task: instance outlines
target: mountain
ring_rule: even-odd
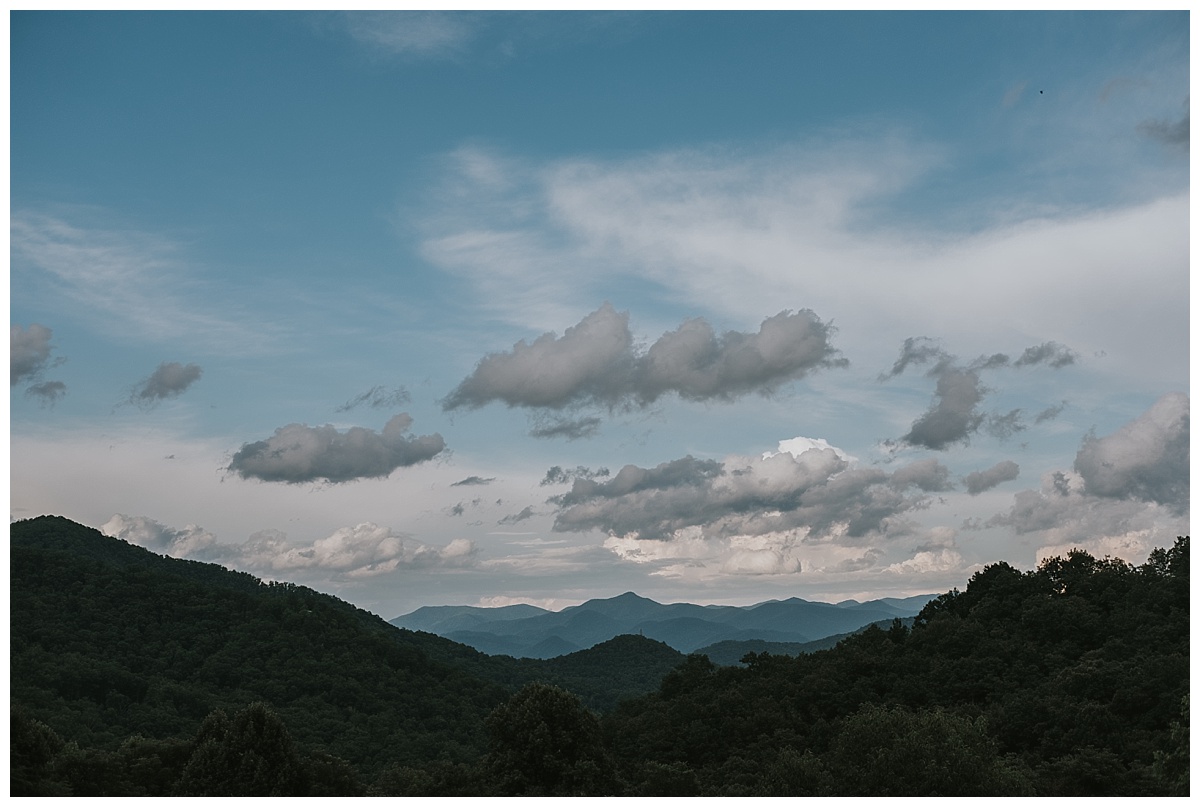
[[[117,749],[134,734],[153,741],[193,737],[204,719],[218,708],[231,715],[257,700],[270,704],[300,746],[336,755],[368,777],[388,766],[475,760],[483,748],[486,715],[524,684],[539,680],[569,688],[594,709],[612,708],[620,698],[651,692],[683,656],[654,640],[630,635],[583,651],[561,639],[542,637],[543,650],[554,662],[489,655],[432,634],[401,629],[342,600],[289,583],[271,583],[215,565],[160,556],[64,518],[47,516],[10,524],[10,702],[26,722],[36,721],[80,748]],[[498,610],[501,618],[525,617],[542,609],[516,605]],[[581,622],[606,617],[581,611]]]
[[[833,648],[846,638],[856,635],[873,626],[887,630],[895,620],[878,621],[851,632],[833,635],[809,642],[777,642],[758,639],[746,640],[725,640],[697,649],[696,653],[706,655],[715,664],[723,666],[733,666],[740,665],[743,658],[750,653],[760,654],[765,653],[775,656],[794,656]],[[915,621],[915,617],[896,617],[904,627],[910,628]]]
[[[629,591],[616,597],[592,600],[554,612],[530,606],[509,606],[494,609],[468,606],[426,607],[390,620],[397,627],[431,632],[488,653],[530,658],[549,658],[576,648],[585,648],[626,633],[654,638],[682,653],[688,653],[724,641],[762,641],[799,645],[859,630],[870,623],[915,616],[934,594],[899,599],[891,598],[861,602],[849,600],[836,604],[808,601],[798,598],[768,601],[745,607],[683,603],[662,604]]]

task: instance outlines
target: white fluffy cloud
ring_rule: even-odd
[[[458,568],[473,566],[477,562],[478,549],[470,540],[455,539],[441,549],[426,545],[392,529],[369,522],[339,529],[330,535],[303,545],[292,544],[283,532],[271,529],[254,533],[242,544],[221,543],[214,535],[195,525],[174,529],[146,517],[116,514],[100,530],[106,534],[173,557],[210,561],[261,574],[315,573],[341,578],[373,577],[402,569]]]
[[[759,457],[728,457],[724,461],[698,460],[689,456],[647,469],[628,464],[607,482],[576,477],[570,491],[549,500],[559,506],[553,529],[560,531],[602,530],[612,535],[661,540],[693,527],[703,538],[796,534],[812,541],[837,539],[853,542],[865,536],[905,532],[904,514],[923,504],[923,497],[905,495],[906,488],[939,489],[946,483],[947,471],[935,462],[922,461],[889,474],[881,470],[852,467],[832,449],[811,448],[796,456],[785,452]]]

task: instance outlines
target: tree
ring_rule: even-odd
[[[491,713],[486,723],[490,743],[485,766],[500,795],[614,795],[618,789],[614,766],[603,746],[599,721],[581,702],[578,697],[557,687],[539,683],[527,685]]]
[[[282,721],[266,704],[256,702],[239,711],[231,721],[220,709],[209,715],[198,730],[195,749],[176,788],[176,795],[203,796],[271,796],[306,795],[304,772],[292,741]]]
[[[939,709],[915,712],[899,707],[888,707],[868,704],[843,721],[829,756],[832,777],[839,795],[878,796],[977,796],[1032,795],[1033,789],[1027,774],[1013,763],[1000,757],[994,743],[985,733],[981,724]]]

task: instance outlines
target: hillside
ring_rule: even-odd
[[[487,655],[431,634],[403,630],[335,598],[290,584],[269,584],[219,567],[164,558],[57,517],[11,524],[11,788],[14,795],[244,795],[327,796],[641,795],[776,796],[1185,795],[1189,792],[1189,542],[1183,537],[1139,566],[1073,551],[1026,573],[1000,562],[975,573],[964,590],[948,592],[927,603],[909,625],[898,616],[840,639],[835,646],[791,656],[752,650],[738,666],[719,666],[703,654],[686,656],[647,636],[625,635],[547,661]],[[601,626],[652,606],[630,595],[563,618]],[[679,607],[662,621],[691,621],[693,611]],[[786,602],[769,604],[768,613],[786,612]]]
[[[256,700],[271,704],[301,746],[333,753],[368,773],[395,763],[414,764],[433,759],[471,760],[482,751],[484,718],[514,690],[530,680],[562,681],[598,708],[611,708],[619,697],[648,692],[683,657],[663,645],[639,637],[570,656],[548,663],[491,657],[431,634],[403,630],[336,598],[288,583],[270,583],[214,565],[163,557],[62,518],[44,517],[10,525],[12,703],[68,740],[90,748],[114,748],[133,734],[154,738],[190,737],[213,709],[233,712]]]

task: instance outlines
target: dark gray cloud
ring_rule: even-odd
[[[405,436],[413,420],[408,414],[399,414],[389,420],[380,433],[359,426],[339,433],[333,425],[314,427],[294,423],[280,428],[267,440],[245,444],[234,456],[228,468],[244,478],[275,482],[302,483],[323,480],[337,484],[357,479],[386,477],[396,469],[429,460],[444,450],[445,444],[441,435]]]
[[[946,369],[938,376],[933,402],[929,410],[914,422],[908,434],[901,438],[906,444],[938,450],[944,450],[956,443],[968,441],[971,434],[977,431],[984,420],[984,415],[977,411],[978,404],[982,401],[985,391],[976,372],[957,369]]]
[[[1062,401],[1061,403],[1047,408],[1036,415],[1034,421],[1036,425],[1054,419],[1067,407],[1067,401]]]
[[[130,396],[130,401],[141,406],[153,406],[166,399],[178,396],[202,376],[202,369],[197,365],[189,363],[185,365],[177,362],[162,362],[150,376],[137,384]]]
[[[578,466],[574,469],[564,469],[560,466],[554,466],[547,470],[545,477],[538,485],[543,486],[554,484],[564,484],[572,481],[577,478],[589,480],[610,476],[609,469],[602,467],[594,471],[583,466]]]
[[[592,437],[597,433],[603,421],[597,417],[584,417],[579,419],[559,418],[551,418],[539,419],[538,424],[529,432],[530,436],[537,438],[551,438],[562,437],[568,440],[573,440]]]
[[[394,408],[408,403],[411,398],[406,388],[402,386],[392,389],[381,386],[374,386],[365,392],[358,395],[336,408],[336,412],[346,412],[363,405],[376,409]]]
[[[888,373],[879,374],[879,380],[883,381],[901,374],[911,365],[923,365],[934,361],[936,366],[954,361],[954,357],[939,347],[936,341],[927,337],[909,337],[903,343],[900,356]]]
[[[509,515],[502,518],[497,521],[497,525],[505,525],[514,524],[531,518],[535,515],[532,506],[527,506],[518,513]]]
[[[1184,101],[1184,112],[1181,117],[1175,120],[1149,120],[1142,123],[1137,127],[1140,133],[1169,147],[1181,150],[1185,152],[1189,150],[1190,142],[1190,99]]]
[[[1018,367],[1044,364],[1054,369],[1058,369],[1075,363],[1079,355],[1074,351],[1056,342],[1050,341],[1026,349],[1021,356],[1014,362],[1014,366]]]
[[[1004,482],[1018,478],[1020,472],[1018,464],[1009,460],[1004,460],[985,470],[968,473],[964,479],[968,494],[976,495],[995,487]]]
[[[486,485],[496,480],[496,477],[483,478],[476,475],[472,475],[450,485],[451,486],[463,486]]]
[[[547,332],[530,344],[521,339],[509,353],[493,353],[481,359],[476,368],[442,403],[446,411],[463,407],[478,408],[492,401],[502,401],[510,406],[560,408],[586,401],[615,404],[627,393],[633,368],[632,335],[628,326],[628,313],[619,313],[606,302],[602,307],[565,331],[561,338]]]
[[[66,383],[59,381],[46,381],[31,385],[26,389],[25,395],[38,399],[40,407],[51,407],[66,394]]]
[[[1169,393],[1163,396],[1142,415],[1109,436],[1098,438],[1093,435],[1086,436],[1075,458],[1074,468],[1083,480],[1085,493],[1094,496],[1155,502],[1167,506],[1177,513],[1184,513],[1189,507],[1190,475],[1190,398],[1182,393]]]
[[[993,436],[1001,440],[1005,440],[1017,433],[1027,429],[1021,418],[1022,409],[1014,409],[1006,414],[992,413],[986,416],[984,423],[984,429]]]
[[[833,450],[813,448],[796,457],[786,452],[760,457],[733,457],[721,462],[687,457],[650,468],[627,465],[606,483],[576,478],[570,492],[548,500],[559,507],[553,526],[556,531],[585,531],[598,528],[612,535],[662,541],[681,530],[698,529],[703,538],[714,538],[802,531],[806,540],[854,541],[868,535],[899,532],[907,529],[900,516],[924,502],[924,496],[908,497],[901,492],[906,486],[942,486],[942,472],[937,464],[920,463],[901,470],[898,479],[878,469],[853,468]]]
[[[783,312],[764,321],[756,334],[729,331],[718,336],[704,319],[692,319],[662,336],[642,354],[635,348],[626,313],[618,313],[608,302],[559,337],[548,332],[531,343],[518,342],[510,352],[490,354],[481,360],[473,373],[442,401],[444,409],[477,408],[494,401],[521,407],[555,409],[584,405],[634,408],[647,406],[670,392],[692,401],[730,400],[749,393],[769,394],[819,368],[846,366],[829,342],[832,330],[811,311]]]
[[[950,470],[932,457],[912,463],[892,473],[890,482],[895,488],[902,489],[910,486],[914,486],[926,492],[941,492],[953,489],[953,485],[950,480]]]
[[[52,336],[52,329],[33,322],[27,329],[15,324],[10,325],[10,387],[22,381],[33,380],[51,364],[50,357],[53,346],[49,343]]]
[[[945,450],[956,444],[969,442],[971,436],[983,428],[990,434],[1003,440],[1026,428],[1018,408],[1005,413],[981,411],[980,405],[990,390],[982,384],[980,373],[1004,368],[1043,365],[1056,369],[1075,363],[1077,353],[1053,341],[1027,348],[1019,359],[1012,363],[1006,354],[998,353],[982,356],[964,367],[959,364],[956,356],[945,351],[934,340],[924,337],[910,337],[902,344],[900,356],[890,371],[879,375],[879,381],[885,381],[902,373],[910,366],[934,364],[924,375],[937,380],[930,408],[913,423],[909,432],[900,439],[898,443],[937,450]],[[885,445],[895,446],[897,442],[885,440]]]

